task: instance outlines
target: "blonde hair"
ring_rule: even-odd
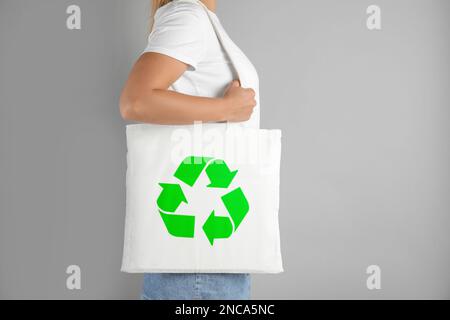
[[[167,4],[173,0],[152,0],[151,6],[150,19],[149,27],[149,31],[150,33],[153,27],[154,17],[154,16],[157,10],[158,9],[163,6]]]

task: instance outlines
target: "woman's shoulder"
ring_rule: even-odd
[[[155,14],[155,21],[178,20],[178,19],[185,20],[184,22],[195,22],[202,23],[207,21],[208,17],[206,12],[204,8],[200,4],[195,1],[172,1],[158,9]]]

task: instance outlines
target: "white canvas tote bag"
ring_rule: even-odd
[[[252,128],[243,123],[215,123],[173,126],[144,124],[128,125],[126,129],[127,146],[126,201],[126,215],[122,271],[132,273],[155,272],[183,272],[274,273],[283,272],[278,221],[281,143],[281,131]],[[245,75],[241,71],[229,43],[221,34],[205,6],[199,2],[207,12],[222,46],[227,53],[239,77],[241,85],[245,87]]]

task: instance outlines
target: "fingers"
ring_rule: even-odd
[[[245,89],[250,93],[251,97],[255,97],[256,93],[254,89],[250,88]]]
[[[255,90],[251,89],[253,88],[248,88],[246,89],[245,90],[247,95],[253,107],[254,106],[256,105],[256,95]]]

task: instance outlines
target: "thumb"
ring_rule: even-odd
[[[231,84],[232,87],[239,87],[240,85],[240,84],[239,80],[233,80]]]

